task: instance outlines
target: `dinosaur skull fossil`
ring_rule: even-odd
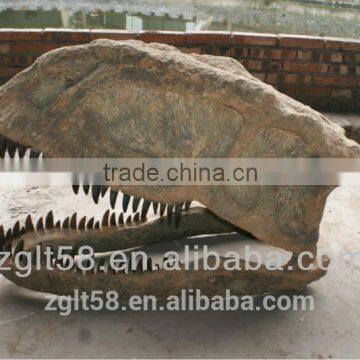
[[[30,147],[30,157],[38,157],[41,151],[46,158],[130,158],[134,157],[171,158],[280,158],[291,157],[352,158],[360,156],[360,145],[346,138],[342,129],[314,110],[284,95],[250,75],[241,64],[230,58],[182,53],[171,46],[130,41],[97,40],[89,44],[58,49],[41,56],[34,64],[0,88],[0,155],[13,157],[17,152],[21,158]],[[0,245],[14,254],[23,249],[32,251],[37,243],[46,246],[71,245],[75,254],[80,245],[91,245],[98,254],[157,242],[180,239],[201,234],[217,234],[245,231],[261,242],[293,252],[294,260],[301,251],[316,251],[320,223],[326,199],[333,186],[114,186],[84,186],[85,193],[90,193],[95,203],[108,189],[112,209],[121,191],[121,214],[107,211],[100,222],[90,218],[77,219],[75,214],[60,220],[54,218],[52,212],[34,225],[30,215],[24,225],[17,222],[12,229],[0,229]],[[104,257],[100,257],[97,265],[92,272],[35,270],[28,278],[18,278],[12,270],[3,274],[19,285],[35,290],[63,294],[73,293],[73,289],[118,289],[125,299],[132,294],[152,293],[162,297],[179,292],[183,288],[200,288],[208,294],[220,294],[228,287],[238,294],[260,294],[271,291],[300,290],[326,273],[313,262],[311,271],[268,271],[264,267],[252,272],[226,271],[221,267],[215,271],[166,271],[159,269],[139,273],[107,272]],[[149,208],[158,216],[150,221],[146,220]],[[200,202],[204,207],[190,207],[191,200]],[[126,215],[131,207],[134,215]]]

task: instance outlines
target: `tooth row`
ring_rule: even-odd
[[[26,157],[31,158],[37,158],[42,157],[42,154],[34,151],[29,147],[27,147],[21,144],[14,142],[11,140],[2,136],[0,136],[0,158],[5,158],[7,153],[10,159],[11,158],[15,158],[17,157],[22,158]]]
[[[141,199],[135,197],[115,190],[110,190],[109,199],[111,208],[115,209],[116,204],[119,192],[122,194],[122,209],[125,214],[129,208],[130,201],[132,204],[131,209],[134,214],[138,212],[141,220],[145,221],[151,205],[155,216],[159,212],[161,219],[166,214],[170,223],[172,220],[172,215],[175,211],[175,223],[178,227],[180,220],[180,216],[181,210],[188,210],[191,205],[191,201],[187,201],[184,203],[179,203],[174,205],[154,202],[152,202],[143,198]],[[87,185],[83,185],[84,193],[87,195],[90,191],[94,202],[98,204],[100,196],[104,198],[109,188],[108,186],[94,185],[93,186]],[[76,195],[79,193],[80,185],[72,185],[73,190]]]
[[[110,210],[107,210],[103,215],[101,221],[95,221],[95,217],[92,217],[87,220],[86,216],[82,217],[78,222],[77,217],[77,212],[73,213],[71,217],[66,217],[63,223],[59,220],[55,222],[52,210],[46,215],[45,219],[42,217],[34,224],[32,217],[28,215],[25,221],[25,225],[21,226],[18,220],[13,227],[8,229],[5,234],[3,226],[0,226],[0,250],[11,251],[12,241],[20,238],[23,234],[36,231],[40,232],[46,229],[50,230],[55,228],[59,229],[86,230],[99,229],[101,228],[114,227],[126,224],[128,225],[137,222],[142,221],[138,212],[132,215],[127,216],[123,213],[121,213],[117,216],[115,212],[110,214]]]

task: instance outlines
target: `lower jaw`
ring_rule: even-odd
[[[104,293],[111,291],[117,291],[120,300],[127,301],[134,295],[153,295],[160,300],[164,300],[173,295],[180,295],[183,289],[200,289],[202,294],[209,296],[219,295],[224,296],[228,288],[233,295],[263,295],[267,293],[301,292],[310,283],[317,280],[326,274],[325,268],[328,263],[328,259],[322,259],[322,268],[315,262],[311,264],[311,270],[301,270],[296,264],[291,270],[286,270],[288,264],[294,264],[295,260],[290,253],[285,254],[281,249],[277,249],[283,253],[285,261],[283,265],[284,270],[269,270],[267,266],[252,264],[252,270],[246,270],[247,262],[243,259],[239,260],[240,270],[230,270],[223,265],[228,258],[220,257],[220,262],[217,267],[214,259],[210,257],[206,260],[207,266],[215,270],[205,270],[204,259],[198,259],[196,271],[193,267],[194,262],[186,263],[181,259],[180,270],[161,269],[161,264],[164,252],[154,251],[154,246],[136,247],[136,250],[149,254],[150,264],[145,271],[139,263],[135,270],[121,270],[116,271],[109,267],[108,261],[110,253],[96,254],[95,267],[87,271],[80,271],[76,265],[69,270],[58,270],[55,265],[51,271],[43,264],[38,267],[32,264],[29,277],[18,277],[19,270],[15,265],[14,258],[10,258],[5,265],[12,269],[2,273],[9,280],[20,286],[31,290],[59,295],[73,295],[75,290],[83,292],[100,291]],[[221,238],[235,238],[237,242],[237,251],[241,254],[241,249],[246,244],[255,248],[259,246],[256,240],[245,239],[243,235],[235,234],[223,234]],[[191,248],[196,244],[212,243],[217,236],[211,239],[207,236],[191,238],[181,245],[191,244]],[[168,244],[166,251],[175,250],[180,253],[184,250],[179,249],[179,241]],[[222,250],[216,246],[216,240],[211,249],[221,254]],[[265,251],[273,251],[267,245],[263,245]],[[135,249],[125,250],[129,256]],[[163,243],[158,245],[163,247]]]

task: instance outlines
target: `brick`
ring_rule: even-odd
[[[9,79],[16,75],[16,74],[22,70],[24,69],[22,68],[4,67],[0,67],[0,78],[9,78]]]
[[[312,79],[311,80],[311,75],[307,75],[302,73],[294,74],[281,73],[280,75],[279,73],[279,82],[283,84],[294,84],[301,85],[310,84]]]
[[[137,39],[139,34],[136,32],[124,30],[111,30],[103,29],[97,30],[90,30],[90,41],[97,39],[104,38],[115,40],[124,40]]]
[[[12,41],[31,40],[41,40],[42,33],[42,29],[8,29],[2,28],[4,29],[0,29],[0,41]]]
[[[76,30],[72,29],[63,29],[45,28],[42,34],[42,39],[46,41],[65,42],[89,42],[90,40],[90,29],[80,29]]]
[[[313,82],[320,85],[341,86],[347,86],[352,87],[357,86],[357,80],[355,77],[335,76],[324,76],[318,75],[320,76],[313,76]]]
[[[283,71],[294,72],[314,73],[318,73],[327,72],[328,68],[329,67],[325,64],[319,63],[312,63],[289,62],[284,62],[283,67]]]
[[[233,32],[232,35],[232,43],[235,44],[249,45],[258,46],[276,46],[278,40],[277,35],[271,34],[263,34],[240,32]]]
[[[346,53],[344,53],[343,57],[343,61],[346,63],[358,63],[359,61],[358,54]]]
[[[339,38],[325,37],[325,42],[326,40],[325,47],[328,49],[334,50],[351,51],[360,52],[360,40],[351,39],[343,38]]]
[[[271,59],[279,59],[277,60],[284,59],[295,59],[297,55],[295,50],[283,49],[264,49],[264,58]]]
[[[264,49],[258,48],[250,48],[250,57],[253,58],[264,58]]]
[[[214,32],[200,31],[198,32],[187,32],[186,35],[186,42],[190,44],[231,44],[231,33],[229,32]]]
[[[175,32],[167,31],[169,32],[151,31],[144,31],[139,33],[138,39],[147,43],[155,42],[160,43],[172,44],[181,45],[185,45],[186,41],[186,37],[184,32]]]
[[[281,74],[284,76],[281,76],[280,80],[282,83],[289,84],[296,84],[297,82],[297,74]]]
[[[307,61],[311,61],[312,59],[312,54],[313,54],[312,50],[305,50],[307,51],[302,50],[297,52],[297,58],[301,60]]]
[[[266,74],[266,82],[269,84],[276,84],[278,81],[278,74],[276,73],[270,73]]]
[[[10,54],[12,55],[8,55],[0,56],[0,63],[2,66],[17,67],[26,67],[32,64],[36,59],[37,58],[26,54],[16,54],[18,55]]]
[[[346,65],[340,65],[340,74],[345,74],[345,75],[349,73],[349,67]]]
[[[204,47],[202,53],[216,56],[225,56],[230,57],[231,55],[231,47],[229,46],[212,45],[208,45]]]
[[[10,50],[10,45],[8,44],[0,44],[0,54],[9,54]]]
[[[352,94],[351,89],[332,89],[331,96],[334,98],[343,97],[347,98],[351,98],[352,96]]]
[[[356,66],[352,65],[341,65],[345,68],[347,68],[347,74],[356,74]],[[345,72],[344,74],[346,74]]]
[[[312,80],[312,76],[311,75],[303,74],[305,73],[301,73],[297,74],[297,83],[300,84],[310,84]]]
[[[332,91],[331,87],[323,86],[319,86],[315,84],[311,86],[305,85],[290,84],[288,85],[282,85],[281,87],[281,91],[286,93],[290,95],[295,95],[295,94],[303,96],[331,96],[331,91]]]
[[[265,62],[264,65],[267,71],[272,72],[280,71],[282,69],[282,65],[284,65],[280,62]]]
[[[311,60],[314,62],[322,62],[323,60],[323,51],[318,49],[313,49],[312,52],[312,56]]]
[[[41,54],[46,52],[57,48],[63,46],[60,44],[51,43],[33,42],[16,42],[10,45],[10,47],[11,51],[15,53],[32,53]]]
[[[241,58],[248,57],[250,53],[250,49],[245,47],[239,46],[232,46],[231,49],[231,56],[237,58]]]
[[[343,61],[343,54],[338,52],[334,53],[333,52],[330,56],[330,60],[331,62],[340,63]]]
[[[279,43],[280,47],[287,47],[308,48],[324,48],[325,44],[325,42],[324,38],[320,37],[312,36],[294,35],[280,34],[279,37]]]
[[[339,74],[340,72],[340,65],[330,65],[329,68],[328,72],[334,74]]]
[[[253,76],[262,81],[265,81],[265,74],[263,73],[252,73]]]
[[[249,60],[247,61],[247,65],[246,67],[251,70],[262,70],[262,63],[261,61]]]

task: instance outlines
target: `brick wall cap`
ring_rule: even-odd
[[[68,32],[66,33],[70,32],[74,32],[74,29],[68,28],[44,28],[43,31],[46,32],[59,32],[61,33]]]
[[[182,36],[186,35],[186,32],[178,31],[172,31],[154,30],[143,30],[138,33],[140,34],[151,34],[168,35],[182,35]]]
[[[9,33],[13,32],[20,33],[26,33],[33,32],[40,33],[44,30],[40,28],[0,28],[0,32],[5,33]]]
[[[138,34],[138,32],[131,30],[112,29],[90,29],[90,33],[99,33],[116,34]]]
[[[331,37],[326,36],[323,38],[327,41],[335,41],[341,43],[339,42],[348,43],[355,43],[360,44],[360,39],[349,38]]]
[[[183,32],[188,35],[188,34],[192,34],[211,35],[231,35],[231,32],[229,31],[206,31],[196,30],[193,30],[189,31]]]
[[[242,36],[259,37],[274,38],[275,40],[278,36],[279,35],[272,33],[263,33],[245,32],[240,32],[236,31],[231,33],[233,34],[231,35],[236,36]]]
[[[237,44],[244,45],[271,46],[273,47],[277,45],[278,38],[277,35],[269,33],[262,33],[242,32],[232,32],[232,43],[236,45]]]
[[[324,37],[320,36],[311,36],[307,35],[289,34],[281,33],[277,35],[279,36],[277,37],[282,38],[290,38],[297,39],[314,40],[319,40],[323,41],[324,39]]]
[[[58,33],[89,33],[90,31],[90,29],[82,29],[64,28],[45,28],[44,27],[43,32]]]

